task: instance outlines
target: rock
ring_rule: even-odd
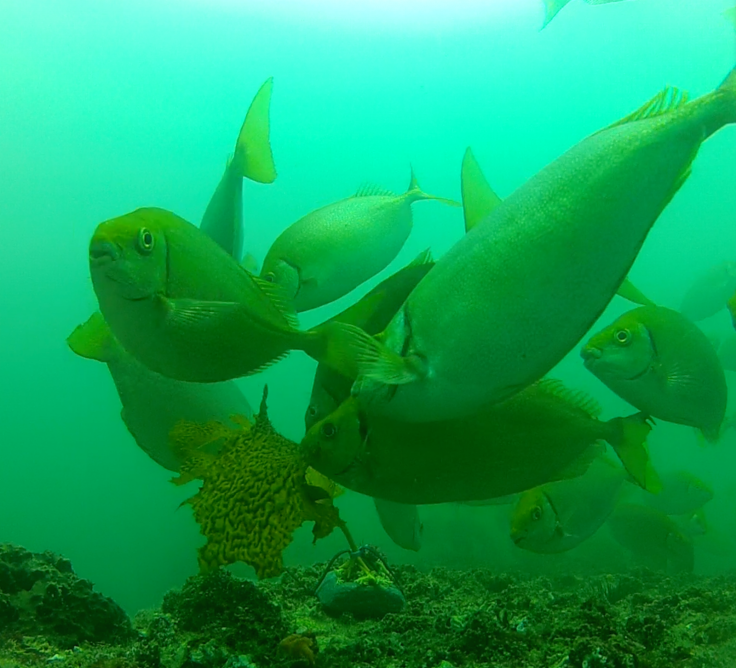
[[[337,576],[334,571],[327,574],[321,583],[317,591],[318,598],[326,611],[331,614],[337,615],[348,612],[358,619],[379,618],[389,613],[400,612],[406,602],[404,596],[398,588],[394,586],[385,587],[371,584],[360,584],[352,582],[339,582]]]

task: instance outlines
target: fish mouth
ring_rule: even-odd
[[[93,239],[90,244],[89,251],[89,256],[90,266],[97,267],[105,266],[114,262],[120,258],[121,250],[119,246],[109,241]]]
[[[515,543],[514,544],[518,546],[524,539],[526,535],[524,532],[520,532],[511,536],[511,540]]]
[[[592,366],[602,357],[603,353],[601,349],[594,347],[583,347],[580,352],[580,354],[583,359],[584,365],[586,368],[590,368]]]

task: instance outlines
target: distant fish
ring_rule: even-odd
[[[395,258],[408,238],[412,229],[412,203],[430,198],[457,207],[457,202],[427,194],[422,191],[412,170],[409,188],[402,196],[372,185],[362,188],[353,196],[318,209],[295,222],[278,237],[267,253],[261,272],[261,277],[280,286],[288,298],[292,299],[297,312],[307,311],[339,299],[382,270]]]
[[[160,465],[171,471],[178,471],[183,460],[170,448],[169,433],[180,420],[205,423],[214,420],[228,425],[230,416],[240,415],[250,419],[252,411],[244,396],[233,381],[211,384],[187,383],[170,379],[153,372],[126,352],[115,339],[100,313],[94,313],[88,321],[77,327],[67,339],[68,346],[78,355],[105,363],[108,367],[122,404],[121,418],[141,449]]]
[[[714,493],[711,486],[687,471],[679,470],[661,474],[662,490],[656,494],[652,494],[642,491],[638,492],[646,504],[663,512],[668,515],[692,515],[713,499]]]
[[[698,276],[686,293],[681,304],[680,311],[693,321],[699,321],[714,315],[724,308],[736,290],[736,262],[726,261],[711,267],[706,271]]]
[[[269,78],[261,87],[252,102],[241,128],[232,158],[228,162],[225,171],[207,207],[200,225],[201,229],[237,260],[241,259],[243,244],[242,181],[245,178],[261,183],[271,183],[277,178],[269,139],[270,129],[269,117],[273,78]]]
[[[654,222],[685,181],[701,143],[727,123],[736,123],[736,68],[716,90],[692,101],[675,89],[666,89],[632,114],[589,136],[527,181],[460,240],[439,261],[414,290],[378,340],[353,331],[351,349],[360,373],[352,390],[366,412],[405,421],[445,420],[471,414],[486,403],[503,401],[548,373],[583,337],[612,298],[638,254]]]
[[[621,488],[628,476],[624,470],[606,457],[598,457],[582,476],[546,484],[521,494],[512,514],[510,536],[518,547],[537,553],[558,553],[572,549],[590,537],[604,524],[616,505]]]
[[[736,5],[734,7],[727,9],[723,12],[724,15],[733,25],[736,29]]]
[[[670,572],[692,572],[694,567],[694,549],[692,539],[681,530],[675,521],[660,511],[650,507],[631,504],[620,504],[609,517],[608,524],[614,537],[620,544],[648,566]]]
[[[422,541],[423,527],[417,506],[397,503],[377,498],[373,498],[381,525],[393,542],[400,547],[408,550],[417,551],[421,548]]]
[[[620,397],[649,416],[700,429],[707,440],[717,440],[726,410],[727,388],[724,372],[713,345],[699,328],[680,313],[663,307],[645,306],[628,312],[589,339],[580,352],[586,367]]]
[[[544,24],[543,24],[542,28],[546,27],[552,20],[571,0],[544,0],[545,12]],[[622,0],[584,0],[588,4],[593,5],[608,4],[613,2],[617,2]]]

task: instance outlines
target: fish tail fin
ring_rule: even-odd
[[[704,138],[709,137],[725,125],[736,123],[736,67],[734,67],[714,91],[696,100],[691,104],[702,104],[704,132]]]
[[[269,77],[262,85],[256,94],[248,110],[237,140],[233,160],[237,161],[243,177],[259,183],[271,183],[275,180],[277,175],[270,142],[270,106],[273,83],[273,77]]]
[[[408,200],[410,204],[422,200],[433,200],[455,207],[459,207],[462,205],[457,201],[437,196],[425,193],[421,188],[417,179],[413,166],[410,165],[411,174],[409,186],[404,196]]]
[[[659,493],[662,489],[662,483],[650,460],[646,440],[651,430],[651,426],[643,414],[637,414],[629,417],[611,419],[607,424],[612,427],[612,433],[608,440],[627,471],[639,486],[652,493]]]
[[[67,339],[68,346],[74,353],[82,357],[99,361],[105,363],[111,359],[114,351],[115,341],[108,325],[100,312],[96,312],[84,323],[77,326]]]

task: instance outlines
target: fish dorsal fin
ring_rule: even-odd
[[[434,260],[432,256],[431,249],[427,248],[421,252],[405,267],[407,268],[412,267],[421,266],[434,263]]]
[[[246,178],[261,183],[271,183],[275,180],[277,175],[270,143],[270,107],[273,84],[273,77],[269,77],[262,85],[251,103],[240,131],[236,145],[236,152],[241,163],[242,175]]]
[[[276,309],[283,315],[290,327],[298,329],[299,325],[298,318],[292,300],[288,298],[284,292],[282,287],[272,282],[248,273],[249,276],[255,284],[268,298]]]
[[[496,194],[489,184],[472,152],[468,146],[463,158],[461,170],[461,193],[466,233],[483,220],[501,203],[501,199]]]
[[[362,197],[381,196],[392,197],[396,197],[395,193],[379,185],[368,183],[364,183],[359,187],[354,196],[355,198]]]
[[[547,378],[539,381],[539,385],[544,387],[546,391],[584,411],[592,417],[598,417],[602,410],[598,402],[588,394],[580,390],[573,390],[567,387],[560,380]]]
[[[688,100],[688,93],[672,86],[667,86],[637,110],[621,119],[608,126],[605,130],[640,120],[649,119],[668,114],[683,106]]]

